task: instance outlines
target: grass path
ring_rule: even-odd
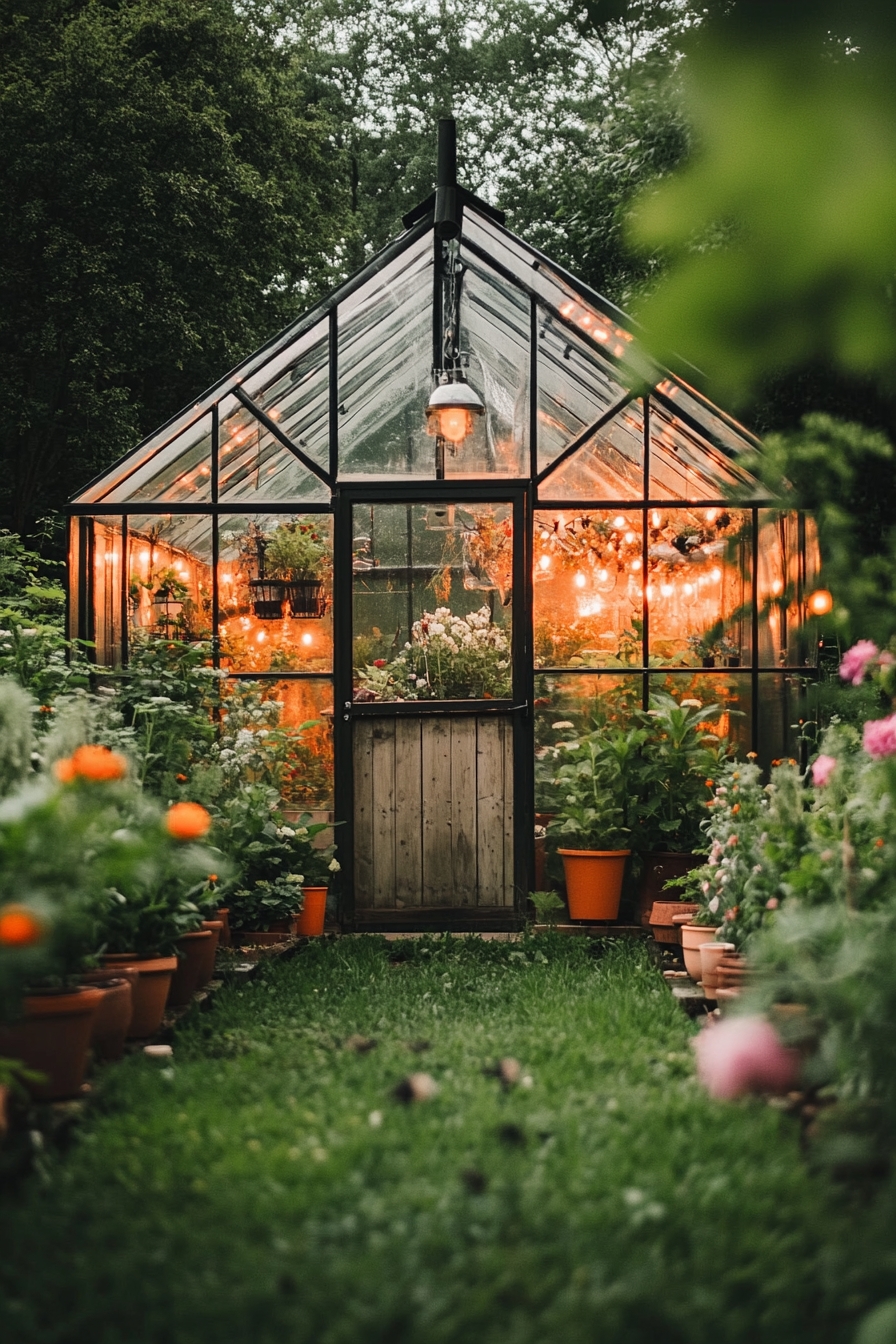
[[[106,1072],[88,1121],[70,1153],[45,1157],[40,1175],[0,1206],[0,1338],[7,1344],[255,1344],[554,1343],[847,1341],[867,1288],[854,1244],[855,1211],[804,1168],[792,1123],[760,1102],[721,1106],[704,1098],[693,1078],[688,1025],[639,948],[615,947],[596,957],[581,939],[508,944],[435,940],[415,944],[348,939],[307,947],[244,988],[223,991],[211,1013],[193,1015],[178,1032],[173,1068],[136,1056]],[[440,1085],[434,1100],[404,1107],[390,1096],[396,1082],[413,1069],[426,1069]],[[482,1068],[507,1055],[517,1057],[533,1084],[506,1090]],[[378,1047],[359,1055],[343,1045],[353,1032],[377,1039]],[[432,1047],[417,1055],[407,1045],[423,1038]]]

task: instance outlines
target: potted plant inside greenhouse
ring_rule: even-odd
[[[279,524],[270,534],[257,534],[254,539],[257,550],[259,578],[250,581],[256,617],[260,619],[277,619],[282,613],[283,601],[288,602],[290,616],[301,619],[322,618],[327,608],[324,571],[329,561],[329,543],[316,523],[298,520]]]
[[[610,731],[596,730],[577,741],[562,743],[555,749],[557,762],[553,783],[560,803],[547,831],[558,844],[557,850],[563,861],[570,917],[574,920],[613,921],[618,915],[626,863],[631,853],[632,826],[636,818],[639,753],[647,735],[643,728],[617,729]]]

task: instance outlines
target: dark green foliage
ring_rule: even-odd
[[[884,1245],[888,1202],[856,1212],[805,1167],[793,1122],[760,1102],[724,1106],[708,1100],[693,1080],[688,1023],[638,949],[614,946],[592,956],[585,940],[554,937],[514,945],[443,939],[393,945],[370,939],[313,945],[189,1020],[176,1037],[171,1067],[138,1056],[105,1074],[92,1116],[70,1154],[40,1158],[40,1176],[4,1202],[4,1253],[0,1261],[0,1330],[9,1344],[154,1343],[350,1344],[402,1340],[404,1344],[585,1342],[725,1344],[848,1344],[862,1309],[891,1292],[875,1237]],[[403,1106],[391,1098],[397,1082],[418,1068],[431,1074],[441,1089],[432,1101]],[[490,1066],[510,1054],[533,1084],[503,1089]],[[358,1033],[379,1043],[365,1054],[345,1046]]]
[[[308,93],[300,52],[277,41],[270,24],[244,19],[230,0],[83,0],[4,0],[0,7],[0,174],[5,202],[0,227],[0,389],[5,419],[3,488],[14,527],[23,532],[48,498],[56,504],[277,329],[330,279],[341,227],[341,209],[328,121]]]

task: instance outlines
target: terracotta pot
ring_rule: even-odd
[[[673,921],[676,916],[686,916],[690,918],[699,908],[698,904],[683,903],[679,901],[670,902],[666,901],[656,901],[650,911],[649,924],[653,936],[656,941],[662,943],[680,943],[680,934]]]
[[[701,979],[705,994],[710,998],[715,998],[718,985],[718,964],[727,953],[734,951],[734,944],[715,941],[708,941],[701,944],[698,950],[701,962]]]
[[[704,857],[687,853],[670,851],[668,852],[656,852],[645,855],[645,867],[638,890],[635,902],[635,920],[645,928],[650,926],[654,904],[664,901],[665,884],[672,878],[682,876],[704,862]]]
[[[104,964],[115,971],[133,970],[138,974],[132,989],[132,1016],[127,1035],[127,1039],[141,1039],[154,1035],[161,1025],[171,980],[178,964],[176,956],[142,957],[135,954],[105,954],[102,959]]]
[[[719,987],[716,991],[716,999],[720,1008],[724,1008],[727,1005],[734,1003],[740,996],[741,992],[739,989]]]
[[[78,1096],[83,1082],[93,1021],[104,991],[93,987],[80,987],[73,991],[27,995],[23,1003],[23,1017],[16,1023],[0,1026],[0,1056],[20,1061],[28,1068],[44,1075],[46,1082],[28,1084],[28,1090],[36,1100],[53,1101]]]
[[[212,942],[212,931],[208,929],[200,929],[184,934],[178,939],[177,946],[180,954],[177,968],[172,978],[167,997],[167,1006],[178,1007],[188,1004],[196,991],[207,955],[206,949]]]
[[[711,927],[686,924],[681,929],[683,955],[686,969],[689,975],[693,980],[698,981],[702,974],[702,963],[699,947],[705,942],[715,941],[720,931],[719,927]]]
[[[300,914],[294,917],[293,928],[295,934],[301,936],[319,936],[323,934],[326,910],[327,886],[304,886],[303,890],[303,908]]]
[[[104,994],[94,1017],[90,1043],[97,1061],[111,1062],[122,1058],[133,1009],[133,985],[139,977],[134,973],[111,975],[109,969],[83,972],[81,979],[84,984],[101,989]]]
[[[212,936],[208,944],[203,944],[200,962],[200,969],[197,984],[197,989],[203,989],[213,977],[215,969],[215,960],[223,924],[222,920],[203,920],[201,928],[210,932]]]
[[[220,933],[219,942],[219,946],[228,948],[231,944],[231,933],[229,921],[229,907],[221,907],[216,912],[216,919],[222,922],[223,926]]]
[[[746,983],[749,977],[749,972],[746,959],[742,954],[729,953],[719,961],[717,971],[717,983],[720,988],[730,988],[739,989]]]

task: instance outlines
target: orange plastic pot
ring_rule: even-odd
[[[129,1039],[141,1039],[154,1035],[161,1025],[171,980],[178,964],[176,956],[144,958],[131,954],[105,954],[102,959],[105,966],[117,971],[133,970],[137,972],[137,979],[132,988],[132,1016],[127,1035]]]
[[[97,1009],[103,997],[103,991],[93,987],[82,987],[71,992],[30,994],[24,998],[22,1019],[17,1023],[0,1026],[0,1056],[22,1062],[28,1068],[45,1076],[45,1082],[27,1084],[35,1100],[54,1101],[78,1096],[83,1082],[92,1028]]]
[[[563,859],[570,919],[586,921],[612,921],[618,917],[626,861],[631,853],[630,849],[605,851],[573,850],[559,849],[559,853]]]
[[[327,886],[304,886],[303,891],[303,908],[300,914],[294,918],[294,931],[296,935],[305,936],[319,936],[323,934],[326,910]]]
[[[184,1006],[190,1002],[199,985],[199,979],[207,959],[207,951],[212,942],[212,930],[204,928],[181,935],[177,944],[180,954],[177,968],[172,978],[167,999],[168,1006],[175,1007]]]

